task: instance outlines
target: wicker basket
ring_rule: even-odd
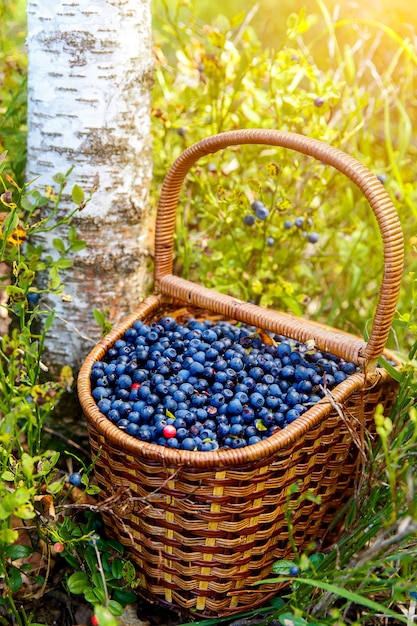
[[[290,507],[294,541],[300,549],[323,540],[330,524],[354,489],[355,481],[361,468],[366,430],[372,430],[374,410],[379,402],[389,411],[396,395],[397,385],[384,369],[376,367],[376,360],[384,351],[398,297],[403,265],[403,239],[398,217],[383,186],[365,166],[343,152],[317,140],[286,132],[254,129],[228,132],[210,137],[190,147],[175,162],[164,180],[157,215],[155,249],[155,292],[96,346],[86,358],[78,379],[79,396],[88,424],[92,454],[100,453],[95,466],[95,475],[109,506],[104,516],[107,527],[126,547],[127,552],[136,563],[141,585],[139,590],[145,597],[186,613],[209,617],[227,615],[261,604],[277,587],[250,585],[267,577],[274,559],[292,558],[287,513]],[[336,168],[353,181],[366,197],[378,221],[384,248],[384,269],[379,298],[368,342],[329,327],[247,303],[172,275],[175,214],[182,183],[191,166],[201,157],[227,147],[240,144],[260,144],[285,147],[313,157]],[[257,444],[235,450],[221,449],[210,452],[188,452],[142,442],[121,431],[100,413],[91,394],[90,375],[92,367],[136,320],[157,320],[168,311],[181,320],[188,315],[218,316],[252,325],[302,341],[313,339],[317,347],[360,365],[360,371],[337,386],[329,397],[324,398],[289,426]],[[320,496],[320,504],[306,497],[310,493]],[[299,488],[294,494],[288,488],[296,482]]]

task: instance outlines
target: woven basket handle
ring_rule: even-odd
[[[288,148],[312,157],[335,168],[344,174],[357,185],[367,199],[376,217],[383,241],[384,268],[378,301],[369,338],[362,355],[365,360],[373,361],[381,355],[387,342],[399,295],[403,266],[403,236],[397,213],[386,191],[375,175],[361,163],[344,152],[318,140],[285,131],[256,129],[247,129],[226,132],[206,138],[185,150],[172,165],[164,180],[159,201],[156,223],[155,250],[155,287],[163,290],[164,277],[172,276],[174,233],[176,218],[176,210],[182,185],[187,173],[199,158],[231,146],[245,144],[262,144]]]

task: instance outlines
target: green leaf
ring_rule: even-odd
[[[50,283],[50,285],[52,290],[56,290],[60,286],[61,282],[59,275],[58,268],[54,266],[49,269]]]
[[[314,568],[318,567],[324,560],[326,556],[322,553],[315,553],[308,556],[309,560]]]
[[[9,578],[9,586],[10,590],[12,593],[16,593],[20,588],[22,584],[22,577],[18,569],[14,567],[10,567],[8,572]]]
[[[98,590],[104,590],[104,586],[102,577],[100,573],[101,572],[96,571],[92,573],[92,580],[93,584],[97,591]]]
[[[77,232],[75,226],[71,225],[70,224],[68,231],[68,240],[71,244],[76,240],[77,236]]]
[[[101,491],[100,487],[99,487],[95,485],[91,485],[86,489],[86,493],[89,495],[97,495]]]
[[[134,565],[129,561],[125,561],[123,565],[123,578],[128,584],[132,584],[136,577],[136,571]]]
[[[1,476],[1,478],[2,480],[8,482],[13,482],[14,480],[14,474],[9,470],[5,470]]]
[[[104,605],[106,601],[106,597],[105,593],[103,589],[89,587],[84,593],[84,596],[86,600],[92,604],[97,604],[98,602]]]
[[[79,205],[83,203],[84,202],[85,196],[84,192],[81,187],[77,186],[79,185],[74,185],[72,191],[72,199],[75,204]]]
[[[99,626],[118,626],[118,620],[112,614],[109,609],[108,609],[103,606],[95,606],[95,610],[94,613],[98,620]]]
[[[288,575],[290,569],[294,564],[292,561],[283,559],[273,563],[272,568],[272,572],[276,574]]]
[[[65,178],[64,174],[60,173],[56,173],[52,178],[53,181],[60,185],[61,185],[65,182]]]
[[[51,454],[50,458],[43,457],[40,461],[37,466],[37,473],[40,475],[45,475],[50,473],[52,469],[58,462],[60,457],[60,451],[56,451]]]
[[[23,475],[27,478],[31,478],[33,476],[34,468],[34,463],[33,459],[29,454],[25,453],[23,453],[21,463]]]
[[[55,266],[59,269],[67,269],[72,266],[72,260],[67,258],[60,258],[62,259],[59,259],[55,262]]]
[[[85,554],[85,561],[91,573],[93,573],[97,571],[97,559],[95,551],[93,547],[89,546],[86,551]]]
[[[18,531],[7,528],[0,530],[0,543],[9,544],[13,543],[18,540],[18,535],[19,537]]]
[[[30,555],[33,551],[33,547],[26,545],[15,544],[13,545],[8,545],[5,551],[6,556],[12,560],[15,560],[25,558]]]
[[[123,574],[123,562],[119,559],[114,559],[111,565],[111,569],[113,577],[118,580],[122,578]]]
[[[108,603],[108,607],[110,612],[115,616],[121,616],[123,612],[123,606],[118,602],[114,600],[110,600]]]
[[[105,542],[108,546],[116,551],[120,554],[124,554],[124,547],[120,542],[115,539],[110,538],[105,540],[107,541]]]
[[[44,328],[45,334],[51,328],[54,322],[55,317],[55,313],[54,311],[49,315],[48,315],[44,323]]]
[[[6,217],[3,222],[2,227],[2,231],[6,237],[12,232],[15,230],[18,225],[19,221],[18,216],[16,210],[12,210]]]
[[[54,247],[59,253],[64,254],[65,254],[66,251],[64,242],[59,238],[54,238],[52,242]]]
[[[103,312],[98,309],[94,308],[96,309],[93,309],[93,316],[98,325],[103,326],[106,320],[106,318]]]
[[[86,240],[78,239],[72,243],[70,247],[70,250],[74,252],[77,252],[82,250],[86,248],[87,244]]]
[[[132,591],[130,591],[122,589],[116,589],[113,594],[113,598],[119,602],[123,605],[130,604],[132,604],[137,601],[137,595]]]
[[[63,555],[65,559],[72,568],[78,570],[80,566],[77,560],[74,556],[64,552]]]
[[[29,563],[22,563],[24,564],[20,565],[20,571],[24,572],[33,570],[32,569],[32,565]]]
[[[270,600],[270,604],[274,609],[278,609],[282,608],[285,604],[285,602],[281,597],[277,596],[275,596]]]
[[[90,586],[88,575],[84,572],[75,572],[69,577],[67,581],[67,585],[69,592],[75,594],[75,595],[85,593],[86,589]]]

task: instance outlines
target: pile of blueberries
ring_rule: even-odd
[[[169,315],[149,324],[138,321],[108,350],[103,361],[95,362],[91,371],[92,394],[101,413],[128,434],[142,441],[184,450],[212,451],[220,448],[238,448],[257,443],[293,422],[323,397],[326,388],[331,389],[357,370],[357,365],[285,337],[267,333],[246,325],[220,321],[190,319],[181,324]]]

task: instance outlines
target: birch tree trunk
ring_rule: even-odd
[[[69,194],[74,183],[88,191],[98,182],[98,188],[92,199],[74,221],[79,237],[87,241],[87,249],[74,255],[74,267],[64,273],[65,294],[71,298],[55,298],[48,304],[55,308],[57,317],[48,335],[46,360],[49,365],[78,367],[93,344],[86,337],[97,341],[102,333],[93,318],[93,308],[108,309],[110,322],[116,322],[141,300],[144,292],[147,254],[147,212],[151,167],[150,104],[153,77],[150,0],[28,0],[28,53],[29,71],[27,180],[37,177],[36,186],[50,185],[54,174],[67,172],[74,165],[60,211],[67,214],[74,207]],[[46,252],[53,255],[52,239],[60,235],[55,231],[44,236],[41,242]]]

